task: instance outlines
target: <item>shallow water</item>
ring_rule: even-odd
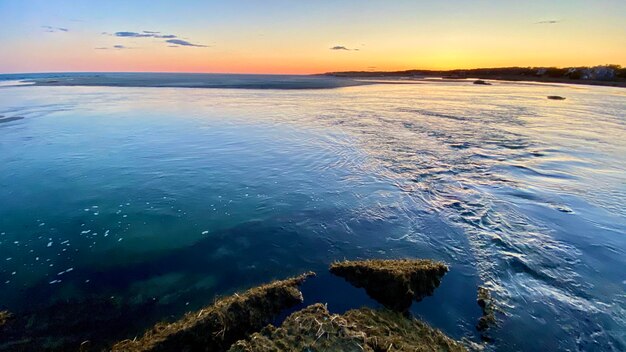
[[[114,300],[118,305],[142,312],[131,324],[116,321],[115,338],[133,336],[160,319],[206,305],[216,296],[310,269],[321,274],[303,286],[306,302],[327,301],[331,310],[340,311],[372,302],[363,292],[324,272],[334,259],[424,257],[444,260],[452,268],[435,294],[414,305],[413,312],[454,337],[480,341],[474,329],[480,312],[475,302],[478,285],[490,287],[499,302],[501,325],[491,333],[495,350],[622,350],[626,348],[626,117],[626,91],[616,88],[498,82],[489,87],[460,81],[355,86],[336,89],[262,90],[174,88],[0,86],[0,306],[15,312],[43,312],[56,302]],[[567,101],[547,100],[547,95],[562,95]]]

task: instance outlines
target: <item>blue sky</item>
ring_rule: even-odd
[[[460,1],[243,1],[68,1],[0,0],[0,72],[83,71],[150,71],[307,73],[349,69],[452,68],[498,66],[565,66],[613,63],[626,65],[626,1]],[[116,36],[117,32],[142,32],[151,31],[176,37],[172,43],[153,37]],[[330,50],[336,46],[350,50]]]

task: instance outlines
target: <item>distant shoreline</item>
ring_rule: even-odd
[[[271,89],[286,90],[309,89],[329,89],[372,84],[347,78],[343,79],[320,75],[275,75],[188,73],[154,73],[132,72],[98,73],[68,72],[70,73],[48,73],[5,75],[0,75],[0,81],[8,79],[21,82],[14,85],[23,85],[43,87],[72,86],[109,87],[160,88],[208,88],[235,89]]]
[[[337,72],[303,75],[237,74],[185,73],[108,72],[104,73],[95,72],[43,73],[19,74],[0,74],[0,87],[15,86],[93,86],[128,87],[183,88],[261,89],[329,89],[374,84],[409,84],[425,82],[476,80],[514,82],[534,82],[548,84],[570,84],[626,88],[626,69],[621,69],[610,79],[573,78],[565,76],[555,76],[564,72],[571,73],[565,69],[558,69],[541,76],[533,69],[503,68],[505,69],[484,69],[437,71],[420,70],[398,71],[357,71]],[[8,80],[16,81],[9,85],[2,83]]]
[[[591,68],[586,67],[572,68],[497,68],[437,71],[427,70],[385,71],[359,71],[329,72],[321,75],[326,76],[359,79],[366,78],[370,79],[377,78],[418,81],[422,79],[437,78],[449,80],[475,79],[516,82],[525,81],[547,83],[557,83],[617,87],[626,88],[626,70],[618,66],[604,66]],[[601,80],[593,76],[599,76],[604,75]],[[585,78],[586,74],[591,78]]]
[[[396,79],[399,81],[411,82],[417,82],[424,81],[433,82],[433,79],[440,79],[444,81],[480,80],[509,82],[527,82],[552,84],[570,84],[581,85],[602,86],[609,87],[626,88],[626,81],[586,81],[562,79],[547,79],[523,77],[470,77],[456,78],[437,76],[428,76],[424,77],[379,77],[377,78]],[[376,78],[374,77],[350,77],[355,79],[362,78]]]

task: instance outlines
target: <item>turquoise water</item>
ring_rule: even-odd
[[[30,337],[74,335],[78,341],[133,337],[155,322],[209,304],[216,296],[311,269],[321,274],[303,286],[306,303],[328,302],[331,310],[339,311],[373,302],[361,291],[325,273],[327,265],[335,259],[425,257],[446,261],[452,269],[434,295],[414,305],[414,313],[454,337],[480,341],[474,327],[481,312],[475,302],[477,286],[487,285],[499,302],[501,324],[490,333],[495,341],[488,347],[498,350],[624,350],[626,342],[626,91],[616,88],[495,82],[492,86],[476,86],[467,81],[356,85],[333,81],[330,89],[306,89],[306,77],[299,77],[297,89],[291,83],[281,86],[281,77],[271,77],[272,85],[258,86],[264,77],[193,77],[193,85],[230,87],[209,89],[191,88],[177,77],[175,85],[189,88],[151,87],[144,73],[141,86],[64,86],[63,76],[50,86],[16,85],[5,76],[0,95],[0,307],[21,314],[51,314],[64,302],[98,309],[104,301],[107,313],[97,318],[66,311],[72,319],[96,320],[109,328],[84,325],[74,332],[59,321],[32,328]],[[546,100],[547,95],[562,95],[567,101]],[[311,88],[328,88],[316,81]],[[115,310],[130,312],[133,320]]]

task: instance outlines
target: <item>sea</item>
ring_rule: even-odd
[[[319,274],[302,285],[305,302],[294,310],[319,301],[336,313],[363,306],[380,307],[363,291],[328,273],[328,264],[342,259],[427,258],[444,261],[450,269],[433,295],[413,304],[411,313],[452,337],[496,351],[626,351],[626,88],[491,80],[492,85],[474,85],[471,80],[422,79],[400,80],[363,80],[317,76],[142,73],[0,74],[0,309],[30,320],[27,329],[0,340],[0,350],[7,352],[25,340],[39,350],[60,350],[86,340],[105,346],[117,340],[135,337],[160,320],[172,321],[221,297],[273,280],[313,270]],[[488,288],[495,302],[497,322],[483,337],[475,328],[482,312],[476,302],[478,286]],[[546,99],[557,94],[566,100]]]

